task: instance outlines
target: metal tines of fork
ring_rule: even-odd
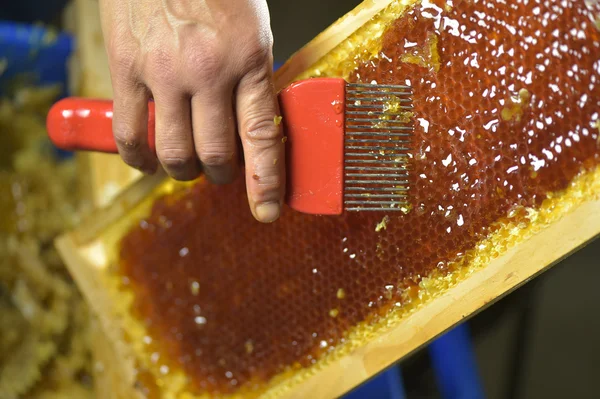
[[[346,113],[344,166],[345,170],[344,205],[346,211],[407,211],[409,207],[408,196],[409,173],[408,164],[410,146],[414,128],[413,121],[412,87],[396,85],[360,84],[347,84],[346,91]]]

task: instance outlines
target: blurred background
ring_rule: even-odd
[[[491,399],[510,398],[600,398],[600,241],[597,240],[561,262],[550,270],[475,316],[468,324],[477,372],[486,397]],[[333,22],[358,4],[358,0],[301,1],[269,0],[275,42],[275,61],[281,62]],[[442,393],[429,348],[424,348],[404,360],[393,372],[402,377],[406,398],[442,398]],[[22,1],[0,0],[0,19],[31,23],[36,22],[58,25],[64,0]],[[359,391],[353,397],[377,397],[372,391]],[[457,398],[475,398],[463,392]]]

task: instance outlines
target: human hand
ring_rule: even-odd
[[[114,94],[113,109],[113,132],[120,155],[127,164],[147,173],[154,173],[159,162],[170,176],[178,180],[191,180],[204,173],[211,182],[220,184],[232,182],[238,170],[240,137],[245,161],[247,190],[251,210],[258,221],[271,222],[278,218],[285,188],[284,151],[281,128],[273,121],[278,113],[277,97],[272,84],[272,36],[266,0],[100,0],[102,26],[108,57]],[[156,157],[150,149],[147,136],[148,102],[151,97],[155,104],[155,135]]]

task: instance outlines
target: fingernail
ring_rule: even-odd
[[[256,210],[256,215],[258,220],[264,223],[270,223],[274,221],[279,217],[280,213],[280,204],[273,202],[265,203],[257,205]]]

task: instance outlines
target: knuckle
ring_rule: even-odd
[[[270,61],[271,53],[271,48],[266,48],[262,46],[259,46],[254,48],[249,49],[246,58],[246,65],[251,69],[258,69],[262,67]]]
[[[212,78],[222,69],[224,61],[223,55],[212,45],[195,45],[186,51],[186,68],[192,74],[195,79],[205,80],[208,78]]]
[[[137,74],[138,64],[136,53],[125,48],[117,46],[112,46],[108,52],[113,72],[117,78],[123,79]]]
[[[216,167],[223,166],[229,164],[232,160],[234,156],[234,151],[229,146],[216,144],[203,144],[198,149],[198,154],[200,159],[204,165],[211,167]]]
[[[243,53],[247,69],[258,69],[269,63],[272,56],[273,41],[271,35],[263,34],[258,34],[247,41]]]
[[[272,117],[249,117],[247,123],[245,135],[248,141],[250,141],[253,145],[265,148],[271,147],[281,143],[282,135],[280,129],[275,124]]]
[[[145,158],[144,154],[146,150],[144,147],[145,146],[144,133],[135,129],[131,124],[121,118],[117,118],[113,120],[113,136],[122,160],[128,165],[136,169],[143,169],[145,162]]]
[[[157,50],[151,52],[148,56],[147,63],[148,61],[147,71],[149,79],[157,83],[168,86],[173,86],[178,78],[178,74],[176,70],[176,63],[172,54],[167,50],[155,49]]]
[[[260,176],[256,186],[253,190],[254,199],[257,203],[261,203],[266,202],[275,201],[279,200],[280,194],[282,187],[282,179],[280,175],[276,174],[268,174],[270,175]]]
[[[122,151],[129,153],[135,153],[141,150],[142,145],[143,141],[140,134],[123,123],[116,123],[114,129],[114,138],[117,145]]]

